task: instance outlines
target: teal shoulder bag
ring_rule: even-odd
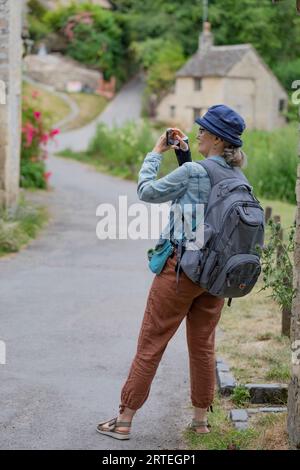
[[[157,244],[154,249],[150,248],[147,252],[149,263],[149,267],[152,272],[156,274],[160,274],[160,273],[163,269],[167,260],[174,250],[174,246],[171,244],[170,240],[165,240],[163,244]]]

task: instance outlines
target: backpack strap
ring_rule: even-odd
[[[177,250],[177,263],[175,267],[176,275],[176,293],[178,293],[179,275],[182,269],[180,263],[181,265],[181,260],[184,248],[182,239],[181,241],[180,239]]]
[[[206,171],[210,179],[211,185],[212,186],[216,185],[221,181],[225,179],[232,178],[236,178],[241,179],[245,182],[249,184],[248,180],[240,168],[236,167],[225,167],[219,162],[211,158],[207,158],[204,160],[199,160],[195,162],[200,164]]]

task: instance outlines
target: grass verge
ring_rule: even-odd
[[[65,101],[52,93],[37,86],[24,82],[23,85],[23,96],[31,97],[34,92],[38,91],[38,101],[37,110],[47,117],[49,123],[52,127],[56,123],[62,120],[70,113],[71,109]],[[96,94],[78,93],[71,93],[69,95],[72,100],[77,103],[79,110],[78,116],[60,129],[63,131],[76,129],[84,126],[94,119],[103,111],[107,104],[107,100],[103,97]]]
[[[33,93],[38,92],[38,99],[36,107],[37,107],[36,111],[38,111],[45,115],[47,119],[50,126],[52,126],[57,122],[65,118],[70,112],[70,107],[59,97],[50,92],[43,89],[37,86],[24,82],[23,83],[23,97],[27,97],[30,99]]]
[[[252,292],[243,298],[234,298],[230,307],[225,304],[219,325],[219,334],[217,344],[217,354],[228,362],[237,381],[242,384],[249,383],[262,383],[271,382],[288,383],[290,376],[290,343],[288,338],[281,335],[281,309],[269,296],[270,290],[258,292],[263,284],[261,276]]]
[[[211,432],[208,434],[199,435],[194,432],[187,429],[183,430],[183,436],[185,447],[189,450],[288,450],[288,436],[286,430],[286,421],[287,417],[286,413],[271,414],[259,413],[252,416],[249,421],[249,428],[245,430],[236,430],[229,418],[229,410],[234,407],[229,398],[224,399],[217,396],[214,403],[214,412],[209,414],[209,422],[211,425]]]
[[[14,210],[2,209],[0,211],[0,257],[11,253],[18,252],[23,246],[27,245],[30,240],[36,237],[39,231],[48,220],[48,214],[47,209],[43,206],[36,206],[26,200],[23,194],[21,193],[19,203]]]
[[[77,104],[79,108],[79,115],[73,120],[67,124],[63,127],[63,131],[80,128],[87,124],[98,116],[105,108],[107,104],[107,100],[103,97],[96,94],[76,93],[70,94],[70,98],[74,100]]]

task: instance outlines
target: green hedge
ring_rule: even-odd
[[[244,143],[244,149],[248,157],[248,164],[244,171],[254,189],[256,196],[283,201],[295,204],[296,171],[298,162],[297,151],[298,137],[297,124],[294,123],[272,132],[251,130],[246,131],[243,137]],[[103,168],[107,168],[112,173],[136,180],[143,160],[146,155],[153,147],[158,136],[165,131],[166,127],[155,128],[148,120],[142,120],[137,124],[131,121],[121,128],[110,129],[103,124],[99,125],[97,132],[90,144],[86,157],[90,161],[101,164]],[[177,167],[177,162],[175,154],[172,150],[165,153],[159,173],[159,177],[171,171]],[[197,125],[189,135],[188,133],[192,152],[193,160],[199,160],[203,158],[199,153],[196,139]]]

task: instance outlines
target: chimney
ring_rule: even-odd
[[[203,25],[203,31],[199,36],[199,43],[198,52],[203,53],[204,53],[213,46],[213,35],[211,31],[211,26],[210,22],[206,21],[205,21]]]

